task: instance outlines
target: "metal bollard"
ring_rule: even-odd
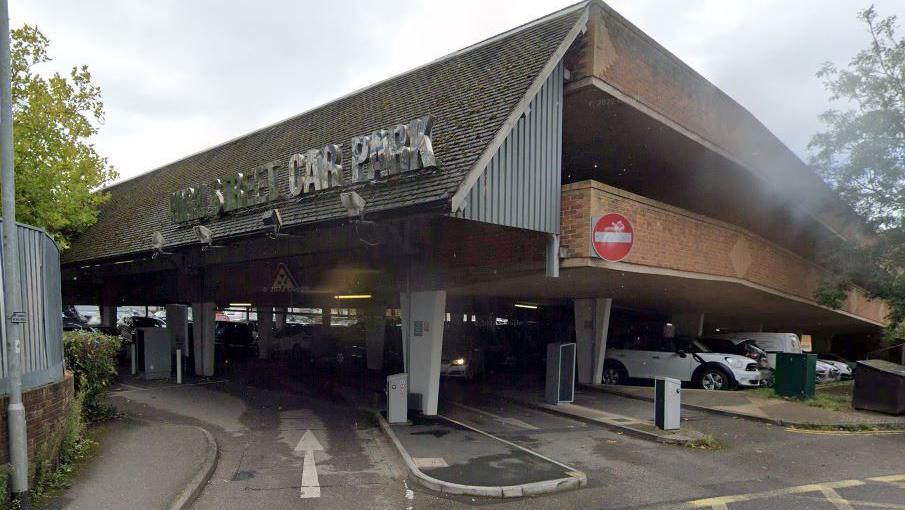
[[[133,376],[137,374],[136,359],[136,346],[134,342],[131,345],[131,350],[130,354],[131,360],[131,375],[134,375]]]
[[[176,349],[176,370],[177,384],[182,384],[182,358],[181,349]]]

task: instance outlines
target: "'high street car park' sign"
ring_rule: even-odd
[[[394,127],[391,131],[382,129],[367,135],[353,137],[351,141],[352,156],[351,183],[363,182],[417,169],[436,166],[431,137],[434,118],[428,115]],[[282,197],[278,191],[276,171],[281,165],[275,161],[207,183],[174,192],[170,198],[170,210],[173,223],[180,223],[203,218],[214,218],[231,211],[276,200]],[[342,154],[340,144],[328,144],[321,148],[294,154],[288,160],[290,195],[294,197],[304,194],[346,184],[343,177]]]

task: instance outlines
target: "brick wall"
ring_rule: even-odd
[[[569,258],[591,258],[590,233],[590,218],[612,212],[621,213],[631,221],[634,231],[634,246],[623,262],[651,267],[741,279],[813,302],[814,292],[824,272],[819,266],[744,229],[649,199],[594,181],[584,181],[564,186],[562,200],[562,246],[566,248]],[[854,290],[843,305],[841,310],[878,322],[884,322],[887,311],[886,303],[868,299],[862,292]]]
[[[453,280],[458,284],[472,283],[496,277],[510,276],[544,270],[546,239],[543,233],[460,219],[444,218],[436,227],[436,243],[430,250],[432,257],[432,272],[440,283],[444,280]]]
[[[851,239],[863,239],[866,231],[851,211],[838,200],[812,171],[750,112],[612,9],[594,2],[590,13],[587,32],[567,56],[567,64],[573,72],[572,81],[595,78],[736,159],[756,174],[776,184],[778,190],[795,199],[822,220]]]
[[[59,381],[28,390],[23,392],[23,401],[26,411],[29,462],[33,463],[37,460],[49,460],[55,464],[64,432],[66,417],[72,403],[74,394],[73,378],[71,373],[66,372],[64,378]],[[9,463],[8,427],[6,417],[6,411],[8,404],[8,396],[0,396],[0,464]]]

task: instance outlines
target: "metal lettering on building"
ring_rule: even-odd
[[[319,149],[313,149],[291,155],[287,163],[290,196],[294,197],[335,187],[389,177],[395,174],[436,166],[431,137],[434,119],[429,115],[396,126],[391,130],[377,130],[368,135],[352,137],[351,142],[351,182],[344,182],[342,152],[340,144],[329,144]],[[275,170],[281,166],[280,162],[274,161],[246,171],[237,172],[209,183],[182,189],[170,195],[170,209],[172,220],[178,223],[204,218],[214,218],[231,211],[281,199]]]

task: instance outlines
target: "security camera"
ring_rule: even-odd
[[[349,217],[363,216],[364,210],[366,202],[357,192],[352,191],[339,194],[342,206],[346,209]]]
[[[275,235],[279,234],[283,222],[281,216],[279,209],[269,209],[262,214],[261,220],[264,225],[273,227],[273,234]]]
[[[203,225],[196,225],[193,230],[196,236],[202,244],[202,251],[206,251],[207,249],[212,248],[221,247],[218,245],[213,245],[213,233],[211,229]]]
[[[152,258],[156,258],[160,255],[169,255],[172,253],[164,251],[165,243],[165,239],[160,231],[154,231],[152,235],[152,247],[154,251]]]

